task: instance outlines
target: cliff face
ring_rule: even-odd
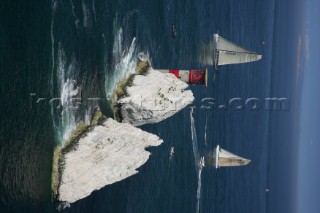
[[[191,103],[194,99],[192,92],[187,90],[188,84],[184,83],[171,74],[164,74],[153,70],[147,61],[141,61],[137,64],[136,73],[118,83],[117,87],[112,97],[112,101],[115,117],[121,118],[122,124],[112,119],[107,119],[99,112],[95,113],[90,126],[83,123],[75,130],[70,139],[63,147],[57,147],[55,153],[54,158],[52,180],[53,199],[72,203],[89,195],[95,190],[97,190],[105,186],[122,180],[137,173],[137,169],[148,160],[150,153],[144,149],[150,146],[159,146],[163,141],[157,136],[143,131],[133,126],[159,122],[173,115]]]
[[[97,190],[107,185],[124,179],[137,173],[137,169],[147,161],[150,154],[145,148],[151,146],[159,146],[163,141],[158,136],[145,132],[128,124],[119,123],[111,119],[107,119],[103,122],[95,126],[84,134],[78,141],[73,149],[63,154],[63,161],[59,185],[57,189],[58,194],[57,199],[60,201],[64,201],[71,203],[90,195],[92,191]]]
[[[194,97],[191,91],[187,90],[188,84],[181,81],[171,74],[167,74],[161,73],[150,68],[146,74],[142,75],[135,75],[131,81],[130,85],[126,86],[126,96],[119,99],[117,102],[120,107],[120,111],[122,119],[122,122],[131,124],[137,126],[149,123],[157,123],[173,115],[194,101]]]

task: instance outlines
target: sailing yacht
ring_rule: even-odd
[[[220,65],[233,64],[237,64],[251,62],[257,61],[261,59],[263,55],[260,55],[252,51],[248,50],[247,50],[228,40],[216,34],[213,35],[214,41],[214,63],[216,68]]]
[[[236,155],[223,149],[218,145],[215,150],[214,156],[215,158],[215,167],[217,168],[222,167],[239,166],[243,166],[249,164],[251,160],[246,159],[242,157]]]

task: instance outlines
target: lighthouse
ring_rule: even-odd
[[[197,70],[180,70],[156,69],[156,71],[159,71],[163,73],[170,73],[174,74],[177,78],[189,84],[198,84],[207,86],[208,72],[208,70],[207,69]]]

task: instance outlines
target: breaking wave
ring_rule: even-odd
[[[82,90],[82,82],[86,82],[84,78],[79,78],[80,70],[78,61],[74,53],[65,50],[64,43],[64,38],[58,38],[55,42],[55,36],[60,30],[55,31],[55,27],[59,27],[55,23],[56,15],[56,11],[62,9],[65,5],[53,0],[52,5],[51,39],[52,45],[52,74],[51,93],[53,97],[50,102],[56,140],[58,144],[62,144],[69,139],[73,131],[81,120],[88,124],[90,123],[94,106],[86,106],[85,108],[81,106]],[[83,10],[84,22],[85,27],[89,27],[92,25],[91,16],[91,11],[83,0],[81,6]],[[79,19],[76,15],[74,1],[70,0],[71,9],[70,12],[75,20],[76,27],[78,28]]]
[[[77,109],[75,105],[74,104],[73,97],[77,97],[76,96],[79,92],[79,88],[76,84],[76,81],[74,80],[67,79],[66,83],[65,81],[63,87],[63,88],[61,92],[61,104],[63,108],[61,115],[61,124],[62,130],[61,128],[62,140],[64,141],[68,140],[70,138],[72,131],[76,129],[77,123],[76,119]]]
[[[74,57],[70,64],[67,64],[67,58],[65,52],[59,43],[57,59],[57,65],[55,71],[55,80],[54,84],[57,88],[57,92],[60,98],[55,98],[55,101],[58,101],[55,106],[52,106],[52,112],[54,119],[54,124],[56,135],[57,135],[58,143],[62,143],[67,140],[68,140],[72,132],[76,127],[78,122],[77,121],[78,107],[75,99],[81,91],[75,79],[75,77],[77,70],[77,63]]]
[[[123,47],[123,31],[122,27],[117,29],[117,20],[114,24],[115,31],[113,48],[112,52],[113,62],[112,66],[108,69],[107,64],[106,66],[105,89],[107,97],[110,98],[113,92],[116,87],[116,83],[127,77],[131,74],[135,72],[136,62],[138,56],[136,48],[136,38],[133,39],[129,48]]]

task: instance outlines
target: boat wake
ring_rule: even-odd
[[[198,179],[197,194],[197,200],[196,213],[199,213],[200,209],[200,205],[201,191],[201,176],[203,167],[200,167],[198,173]]]
[[[193,117],[193,109],[191,109],[190,112],[191,131],[192,141],[193,150],[195,162],[196,171],[200,170],[199,169],[199,165],[200,159],[198,149],[198,144],[196,131],[194,118]]]
[[[201,178],[202,170],[204,166],[204,158],[202,157],[200,158],[199,156],[197,136],[196,131],[195,124],[193,116],[193,107],[190,111],[190,118],[191,128],[192,142],[194,157],[195,161],[195,165],[196,169],[198,182],[197,187],[197,192],[196,196],[197,200],[196,212],[198,213],[200,210],[201,191]]]
[[[206,117],[205,128],[204,139],[204,143],[206,147],[207,145],[207,115],[206,113]]]

